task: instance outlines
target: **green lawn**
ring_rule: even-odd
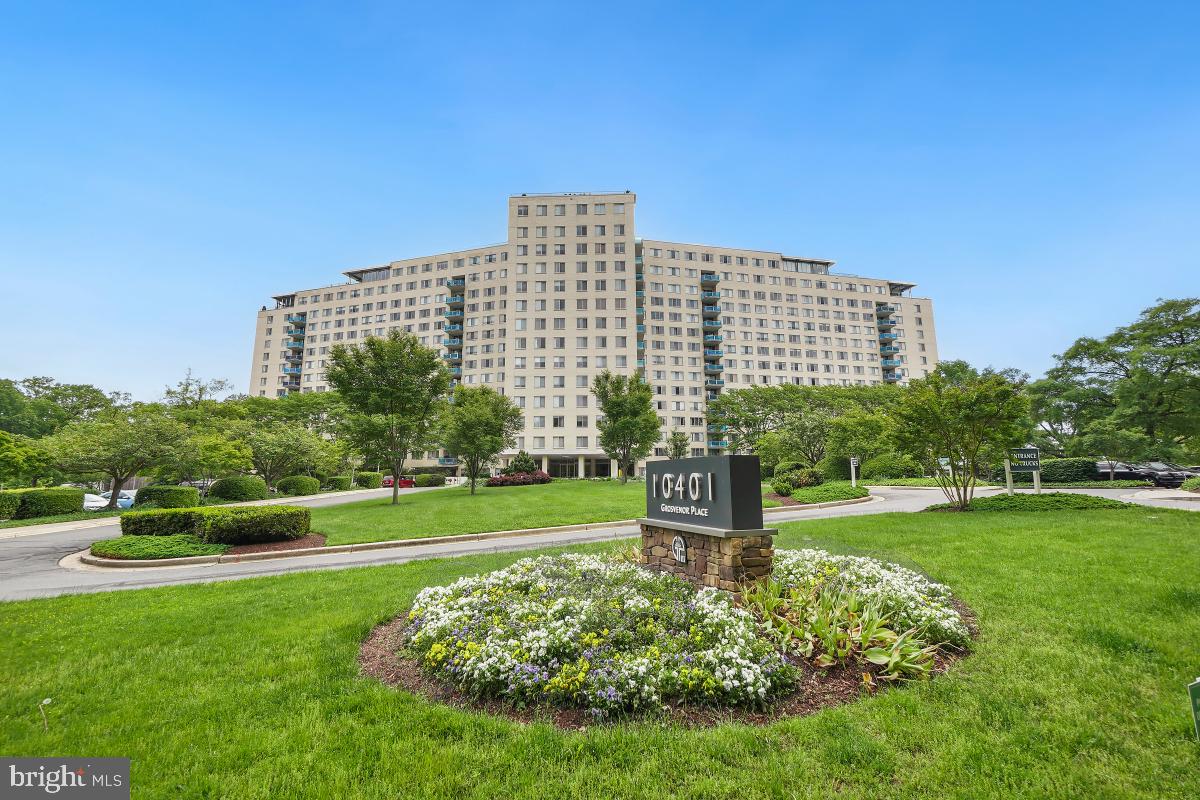
[[[465,486],[401,495],[399,505],[392,506],[390,497],[312,509],[312,530],[328,535],[327,544],[332,545],[599,522],[638,518],[645,515],[645,483],[641,481],[624,484],[614,481],[574,481],[564,480],[542,485],[492,488],[478,486],[474,497]],[[764,507],[779,505],[777,501],[764,500]]]
[[[895,559],[949,583],[978,614],[982,632],[973,655],[931,683],[907,686],[840,708],[766,726],[689,730],[644,723],[565,733],[543,724],[526,726],[435,705],[358,676],[356,648],[374,624],[403,611],[419,588],[510,563],[519,553],[0,604],[0,751],[16,757],[58,753],[132,757],[135,798],[562,798],[970,798],[1194,798],[1200,795],[1200,746],[1193,738],[1185,687],[1200,671],[1199,514],[1148,509],[1038,514],[895,514],[785,524],[780,546],[816,546]],[[48,696],[49,731],[44,733],[37,704]]]

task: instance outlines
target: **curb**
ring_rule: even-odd
[[[112,559],[94,556],[87,550],[77,553],[80,562],[91,566],[122,569],[223,564],[389,549],[397,549],[533,535],[604,529],[636,525],[637,519],[536,528],[384,541],[218,556],[201,556],[165,559]],[[884,502],[884,498],[871,495],[863,498],[799,506],[785,506],[763,509],[764,513],[817,509],[871,502]]]

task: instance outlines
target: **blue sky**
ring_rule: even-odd
[[[255,310],[276,292],[332,283],[344,269],[500,241],[507,195],[524,191],[635,190],[639,197],[638,232],[648,237],[759,248],[834,259],[840,271],[910,280],[936,301],[941,356],[1041,373],[1076,336],[1104,334],[1159,298],[1200,294],[1200,9],[1189,3],[889,3],[621,4],[196,3],[74,3],[0,4],[0,378],[41,374],[156,398],[187,369],[246,385]]]

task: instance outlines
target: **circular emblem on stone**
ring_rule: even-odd
[[[672,554],[676,561],[680,563],[686,563],[687,559],[687,546],[683,537],[677,534],[672,541]]]

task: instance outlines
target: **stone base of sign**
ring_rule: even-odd
[[[778,529],[743,531],[714,529],[639,519],[642,536],[640,563],[651,570],[677,575],[700,587],[711,587],[733,592],[739,591],[742,585],[770,575],[774,553],[773,538]],[[682,561],[678,557],[680,548],[676,545],[676,536],[681,539],[686,555]]]

